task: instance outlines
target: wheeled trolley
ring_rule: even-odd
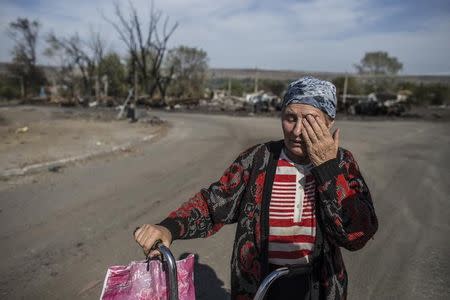
[[[306,274],[311,273],[312,267],[309,265],[290,265],[292,266],[281,267],[271,272],[262,282],[257,291],[255,295],[254,300],[263,300],[267,293],[271,285],[278,279],[282,277],[289,276],[302,275]],[[162,257],[162,261],[165,266],[166,271],[168,275],[169,300],[178,300],[178,291],[177,270],[176,261],[174,257],[169,248],[164,245],[161,241],[157,241],[151,249],[156,249],[160,252]]]
[[[309,265],[290,265],[292,266],[281,267],[271,272],[262,282],[257,291],[255,295],[254,300],[263,300],[267,293],[271,285],[278,279],[282,277],[289,276],[302,275],[306,274],[311,273],[312,267]]]
[[[167,281],[169,293],[169,300],[179,300],[178,289],[177,268],[176,261],[174,257],[169,248],[164,245],[159,239],[154,245],[151,249],[157,249],[161,253],[161,257],[162,261],[168,276],[167,275],[168,280]]]

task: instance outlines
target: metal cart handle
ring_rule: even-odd
[[[279,268],[271,272],[262,282],[257,291],[255,295],[254,300],[263,300],[269,288],[273,283],[277,279],[284,276],[292,276],[306,274],[310,273],[312,271],[312,267],[308,265],[307,266],[301,265],[291,265],[293,266],[283,267]]]
[[[168,278],[169,300],[179,300],[178,291],[177,268],[175,259],[169,248],[164,245],[161,240],[157,240],[151,249],[158,249],[162,256],[162,260],[163,264],[166,264],[168,276]]]

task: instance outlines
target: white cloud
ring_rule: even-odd
[[[364,30],[399,10],[399,7],[384,7],[372,8],[369,0],[324,0],[260,4],[255,10],[255,2],[250,0],[189,0],[157,0],[155,6],[180,24],[170,41],[171,46],[182,44],[199,47],[206,50],[210,58],[210,65],[216,67],[253,67],[277,69],[336,71],[353,71],[353,63],[357,63],[366,51],[384,50],[397,57],[405,64],[404,73],[450,73],[450,42],[447,37],[450,27],[449,17],[437,19],[419,31],[396,31],[394,27],[390,32],[383,33]],[[113,16],[113,2],[106,0],[94,1],[67,1],[43,0],[36,9],[22,9],[16,4],[9,2],[1,4],[0,25],[2,43],[0,47],[0,60],[4,61],[10,58],[9,52],[12,46],[4,31],[9,21],[21,16],[38,19],[44,24],[43,31],[53,30],[59,35],[68,35],[77,31],[83,36],[88,36],[90,26],[101,32],[105,39],[110,40],[110,46],[124,53],[123,46],[114,31],[101,15]],[[145,0],[132,1],[144,20],[149,10],[149,1]],[[124,9],[128,3],[122,1]]]

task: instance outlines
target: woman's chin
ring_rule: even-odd
[[[302,149],[300,148],[294,148],[291,151],[290,150],[291,154],[295,156],[295,157],[300,159],[303,158],[304,158],[304,153]]]
[[[301,145],[296,145],[294,144],[287,148],[291,155],[298,159],[302,159],[305,158],[305,153]]]

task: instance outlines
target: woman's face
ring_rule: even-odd
[[[302,120],[308,115],[317,116],[330,128],[333,123],[321,110],[310,105],[304,104],[290,104],[282,111],[282,126],[284,137],[284,143],[289,155],[292,160],[302,160],[307,159],[307,152],[305,143],[301,133],[302,127]]]

